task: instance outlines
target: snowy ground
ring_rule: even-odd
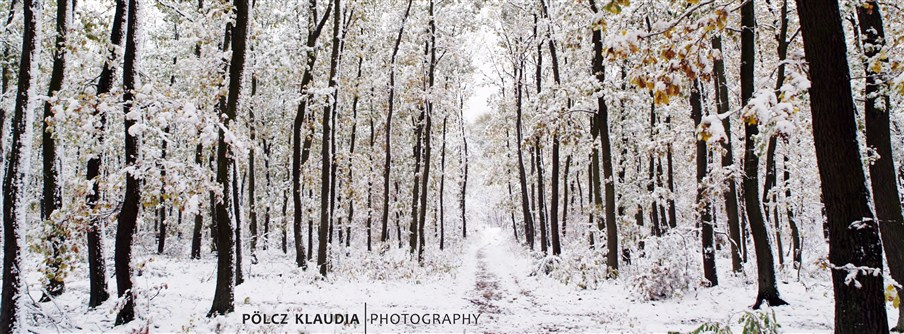
[[[128,332],[148,325],[151,332],[234,332],[239,331],[334,332],[363,331],[366,322],[368,331],[469,332],[593,332],[619,331],[640,332],[690,331],[706,321],[735,322],[754,300],[755,287],[722,272],[723,282],[719,287],[693,290],[680,297],[658,302],[641,302],[633,299],[630,290],[622,280],[615,280],[591,290],[582,290],[545,277],[529,276],[533,261],[502,229],[490,227],[483,230],[465,246],[461,263],[447,274],[410,279],[391,279],[376,281],[362,277],[356,279],[344,277],[324,281],[313,279],[311,274],[294,268],[289,257],[281,254],[278,262],[263,261],[251,266],[245,283],[236,288],[236,312],[213,320],[206,318],[214,285],[215,264],[212,257],[199,261],[157,259],[146,263],[141,276],[136,278],[136,285],[140,290],[138,309],[140,319],[126,326],[113,327],[115,302],[108,302],[94,310],[87,310],[87,280],[70,282],[67,292],[52,303],[41,304],[41,311],[34,310],[39,327],[31,329],[37,332],[96,332],[105,331]],[[815,284],[805,287],[802,283],[790,282],[779,285],[784,297],[792,305],[774,309],[784,332],[825,332],[831,330],[833,314],[832,294],[829,284]],[[480,314],[476,324],[463,325],[385,324],[364,321],[364,303],[369,314],[380,313]],[[291,317],[298,313],[325,313],[358,314],[360,326],[318,325],[296,325]],[[242,323],[242,314],[289,314],[289,325],[256,325]],[[31,277],[29,287],[35,287],[37,277]],[[36,300],[40,295],[32,288],[31,295]],[[111,280],[110,290],[115,293],[115,280]]]

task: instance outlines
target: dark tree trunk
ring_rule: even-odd
[[[615,197],[615,188],[613,176],[611,145],[611,138],[608,126],[608,109],[604,97],[600,95],[597,99],[598,109],[595,115],[595,125],[598,129],[598,133],[601,137],[602,159],[605,184],[605,208],[608,252],[607,257],[607,264],[610,277],[617,275],[619,254]],[[601,51],[602,47],[602,33],[601,29],[594,29],[592,37],[594,46],[593,69],[594,75],[600,84],[604,84],[605,72]],[[594,12],[598,12],[595,2],[591,0],[591,6]]]
[[[358,61],[355,92],[352,103],[352,119],[351,136],[348,161],[349,169],[348,179],[350,183],[353,183],[354,178],[353,169],[353,159],[355,151],[357,128],[357,115],[359,99],[358,91],[361,74],[361,67],[363,62],[363,58],[359,56]],[[354,209],[355,207],[354,196],[349,196],[348,221],[346,235],[346,248],[349,248],[350,228],[354,220]],[[343,31],[343,36],[344,36],[347,31]]]
[[[572,156],[568,155],[566,159],[565,167],[563,175],[564,176],[563,185],[563,205],[561,225],[561,230],[563,239],[566,235],[566,231],[569,206],[569,202],[572,202],[574,196],[573,192],[573,184],[569,184],[569,174],[572,161]],[[572,190],[571,195],[569,192],[569,186]]]
[[[445,173],[446,142],[447,121],[447,117],[443,117],[442,137],[440,171],[439,201],[438,209],[439,211],[439,249],[444,250],[444,216],[444,195]],[[509,139],[506,136],[506,141]],[[510,191],[510,184],[509,189]]]
[[[161,163],[159,166],[161,170],[161,178],[160,201],[158,209],[157,207],[159,220],[158,227],[159,225],[158,236],[158,241],[157,254],[163,254],[165,247],[166,230],[167,208],[165,199],[166,183],[166,171],[164,166]],[[162,146],[161,155],[161,161],[165,161],[167,150],[167,138],[163,138],[161,145]],[[164,129],[165,137],[169,136],[170,129],[167,127]]]
[[[423,255],[426,241],[424,231],[426,220],[427,204],[427,200],[429,189],[432,143],[431,145],[432,131],[432,116],[434,104],[432,98],[428,96],[425,102],[426,126],[424,133],[424,172],[421,177],[422,187],[422,192],[420,200],[420,205],[421,209],[418,227],[419,242],[418,247],[418,262],[423,264]],[[427,78],[428,83],[427,88],[427,92],[432,91],[435,81],[436,53],[436,28],[434,10],[434,1],[430,0],[428,9],[429,21],[429,31],[430,37],[428,42],[429,54],[429,60]]]
[[[857,7],[864,53],[868,60],[864,62],[866,81],[864,95],[866,99],[865,103],[866,137],[867,146],[875,148],[880,158],[869,167],[871,185],[882,243],[885,251],[890,273],[895,281],[904,282],[904,218],[897,186],[890,133],[889,119],[892,108],[890,99],[887,92],[888,87],[886,83],[888,79],[883,73],[874,72],[870,62],[877,61],[888,62],[884,59],[876,59],[885,46],[885,34],[879,1],[871,0]],[[898,307],[900,314],[894,330],[904,333],[904,308]],[[898,288],[898,296],[904,296],[904,288]]]
[[[19,220],[19,213],[20,186],[24,177],[21,168],[21,158],[28,146],[22,137],[29,122],[26,118],[28,106],[31,100],[32,67],[38,42],[37,33],[37,23],[38,19],[35,15],[36,4],[34,0],[23,0],[23,17],[24,21],[21,60],[20,59],[16,99],[10,130],[12,135],[10,149],[3,181],[3,249],[2,299],[0,297],[0,334],[20,332],[20,312],[18,299],[24,298],[21,273],[22,260],[19,242],[23,232]]]
[[[766,159],[766,173],[763,195],[763,203],[764,203],[767,221],[769,220],[771,209],[775,231],[777,253],[780,269],[784,264],[784,258],[781,234],[781,223],[778,217],[779,208],[777,204],[778,194],[774,189],[777,183],[777,171],[775,158],[775,154],[777,145],[775,135],[769,139],[767,146]],[[787,54],[788,43],[787,38],[788,23],[787,12],[787,0],[783,0],[782,4],[778,17],[779,32],[776,36],[778,50],[777,50],[779,65],[778,65],[775,89],[776,98],[780,100],[780,90],[785,78],[785,61]]]
[[[212,316],[234,312],[234,277],[235,265],[233,237],[235,232],[229,214],[229,201],[227,196],[230,192],[229,167],[237,165],[234,160],[231,148],[225,142],[225,132],[221,128],[218,132],[217,161],[217,181],[222,187],[223,196],[216,204],[217,241],[218,245],[217,281],[212,306],[207,316]],[[229,87],[226,107],[221,116],[226,127],[230,127],[232,121],[235,120],[239,102],[245,63],[247,34],[249,17],[249,5],[248,0],[234,0],[236,16],[234,31],[232,35],[233,52],[230,66]]]
[[[508,188],[508,192],[509,198],[512,202],[512,207],[510,213],[510,217],[512,224],[514,236],[514,240],[517,242],[519,237],[517,227],[515,216],[515,200],[512,189],[511,178],[511,172],[510,168],[506,168],[506,179]],[[510,133],[508,128],[505,129],[506,151],[506,160],[511,162],[511,152],[510,137]]]
[[[262,138],[262,146],[264,153],[264,165],[265,181],[266,183],[264,187],[265,209],[263,228],[264,228],[261,244],[263,250],[267,250],[269,245],[270,235],[270,225],[272,204],[270,200],[270,196],[272,183],[270,171],[271,147],[272,143],[268,143],[267,138]]]
[[[534,230],[532,216],[530,211],[529,196],[527,188],[527,178],[524,167],[522,143],[522,111],[523,69],[523,60],[518,63],[514,69],[517,77],[515,85],[516,93],[516,143],[518,162],[519,178],[519,182],[521,193],[521,199],[523,220],[525,225],[525,233],[526,241],[532,251],[534,248]]]
[[[288,251],[287,246],[287,242],[288,226],[286,216],[287,218],[288,194],[288,190],[284,190],[283,194],[282,217],[283,222],[282,227],[281,249],[285,255]]]
[[[539,141],[538,139],[534,150],[535,158],[534,162],[536,167],[537,187],[537,200],[538,208],[537,208],[540,226],[540,242],[541,250],[544,254],[548,254],[548,241],[546,214],[547,213],[544,180],[545,177],[543,171],[543,156]]]
[[[759,160],[755,152],[755,145],[754,138],[758,133],[758,126],[745,121],[745,144],[743,189],[747,216],[750,227],[756,253],[758,277],[758,293],[753,308],[758,309],[764,301],[773,307],[787,304],[780,296],[776,283],[774,261],[766,224],[764,219],[759,196],[758,181],[758,174]],[[755,19],[754,4],[752,0],[743,4],[741,8],[741,22],[742,26],[741,41],[741,92],[742,102],[745,106],[752,96],[754,88]]]
[[[200,259],[201,257],[202,230],[203,224],[203,217],[200,211],[200,206],[199,211],[195,213],[192,240],[191,253],[190,255],[191,259]],[[199,139],[199,141],[196,147],[195,158],[195,162],[200,169],[202,166],[203,147]]]
[[[390,62],[388,109],[385,127],[385,160],[383,173],[384,183],[383,192],[381,238],[381,243],[386,243],[388,240],[388,228],[389,212],[391,209],[389,205],[389,189],[392,158],[391,149],[392,120],[394,109],[395,85],[395,69],[396,59],[407,19],[408,19],[413,0],[409,0],[395,42]]]
[[[462,184],[461,185],[459,202],[461,211],[460,213],[462,224],[462,235],[465,240],[467,236],[466,201],[469,161],[468,156],[468,144],[465,129],[465,122],[463,112],[463,104],[464,106],[463,96],[459,96],[460,125],[463,148],[462,155],[462,161],[461,161],[463,172]]]
[[[332,161],[331,127],[333,112],[329,103],[324,109],[322,120],[321,157],[322,161],[321,170],[321,190],[320,221],[318,239],[318,248],[317,265],[321,276],[326,277],[328,269],[327,266],[327,230],[331,222],[330,209],[330,197],[334,172]],[[329,88],[333,89],[337,87],[337,75],[339,56],[340,11],[341,5],[340,0],[334,0],[332,45],[329,78]]]
[[[58,181],[59,171],[57,167],[56,146],[56,139],[53,135],[52,122],[46,121],[53,118],[55,114],[50,100],[44,103],[42,127],[42,149],[43,183],[41,217],[45,224],[51,226],[47,240],[51,247],[50,253],[47,257],[46,262],[47,270],[46,274],[47,280],[41,301],[49,301],[51,297],[61,296],[65,289],[63,268],[65,264],[62,252],[67,232],[65,225],[58,225],[52,214],[61,207],[61,199]],[[67,55],[67,36],[74,5],[70,0],[58,0],[56,16],[56,36],[53,49],[53,66],[47,96],[52,98],[61,89],[64,79]]]
[[[668,228],[672,229],[677,227],[677,223],[675,201],[675,188],[674,181],[673,158],[673,147],[672,143],[668,143],[666,156],[667,170],[666,169],[668,187],[670,196],[667,201],[667,211],[668,209],[667,218],[668,216],[667,224]],[[671,120],[671,116],[667,115],[665,120],[666,126],[670,128]]]
[[[424,133],[424,159],[423,157],[424,171],[420,179],[422,190],[420,200],[420,213],[418,221],[418,262],[422,264],[425,241],[424,234],[424,230],[426,219],[426,213],[428,209],[427,203],[427,195],[428,195],[431,152],[432,122],[432,105],[428,103],[426,115],[426,125]]]
[[[243,283],[242,258],[243,245],[241,236],[242,236],[241,208],[240,197],[242,193],[238,185],[239,181],[237,174],[237,171],[239,167],[237,160],[233,159],[232,164],[232,173],[231,196],[231,205],[233,209],[233,217],[235,224],[235,278],[235,285],[237,286]]]
[[[409,247],[409,251],[413,256],[417,250],[418,236],[417,230],[418,222],[418,213],[420,196],[421,178],[421,159],[423,152],[422,144],[425,118],[425,112],[422,110],[418,118],[415,133],[415,145],[413,149],[414,161],[414,168],[411,204],[411,221],[408,232]]]
[[[553,255],[558,255],[562,253],[562,248],[559,244],[559,137],[557,133],[552,139],[552,174],[550,177],[550,186],[552,189],[550,214],[549,219],[549,229]]]
[[[709,197],[706,193],[706,188],[703,183],[708,171],[708,153],[705,140],[696,140],[696,174],[697,188],[695,209],[697,210],[700,219],[698,224],[701,228],[702,253],[703,261],[704,277],[708,282],[709,286],[714,286],[718,285],[718,280],[716,272],[714,240],[714,231],[711,210],[711,201]],[[699,81],[695,79],[690,95],[690,104],[692,108],[691,114],[695,127],[699,127],[702,119],[701,87]]]
[[[257,79],[256,75],[252,73],[251,86],[251,94],[248,108],[249,116],[248,120],[251,144],[248,156],[248,173],[249,177],[248,190],[249,218],[250,248],[251,264],[257,263],[256,251],[259,235],[258,235],[257,212],[255,193],[256,189],[256,176],[255,159],[257,143],[256,140],[256,128],[254,112],[254,99],[257,89]]]
[[[90,219],[87,231],[88,254],[90,290],[89,295],[89,308],[96,307],[108,299],[105,268],[105,258],[103,254],[102,229],[103,223],[99,215],[95,215]],[[101,72],[96,89],[98,96],[109,93],[112,87],[116,70],[116,53],[115,48],[121,46],[126,6],[126,0],[117,0],[115,9],[111,34],[111,42],[112,48],[108,51],[108,55]],[[99,154],[90,157],[87,163],[86,177],[92,184],[92,192],[86,197],[86,203],[91,211],[95,211],[100,197],[99,177],[102,158]],[[92,114],[100,117],[96,140],[100,143],[103,143],[106,115],[95,109]]]
[[[857,284],[848,284],[846,278],[850,274],[842,267],[851,266],[881,271],[883,264],[879,228],[871,209],[869,194],[856,138],[855,107],[852,96],[845,39],[838,2],[829,0],[796,1],[811,84],[809,91],[813,122],[812,128],[823,197],[829,230],[829,261],[831,265],[835,299],[835,333],[885,333],[889,331],[883,292],[883,277],[861,272],[856,275]]]
[[[368,252],[372,251],[372,234],[373,212],[373,203],[372,199],[373,183],[373,164],[370,164],[370,167],[367,179],[368,179],[368,186],[367,201],[368,205],[366,225],[367,238],[366,243]],[[375,134],[375,128],[372,116],[369,120],[370,130],[370,152],[374,152]]]
[[[131,263],[132,243],[137,223],[140,200],[140,186],[138,178],[129,172],[126,182],[125,196],[118,219],[114,258],[118,295],[124,302],[116,317],[115,324],[120,325],[134,320],[134,293],[132,289],[132,272]],[[131,111],[134,98],[135,78],[137,71],[136,64],[137,48],[137,0],[129,0],[127,20],[126,48],[124,58],[123,81],[124,90],[123,99],[123,114],[128,115]],[[125,164],[132,167],[137,161],[139,146],[138,139],[127,130],[135,124],[135,119],[125,118]]]
[[[793,268],[798,269],[802,262],[801,249],[801,237],[799,229],[796,222],[792,206],[790,202],[791,192],[789,181],[790,177],[789,160],[787,153],[784,157],[784,175],[783,179],[786,184],[785,192],[786,204],[786,213],[788,218],[789,226],[791,230],[792,244],[792,254]]]
[[[725,212],[729,229],[729,234],[732,264],[732,272],[742,272],[741,245],[742,247],[741,233],[738,210],[738,198],[736,184],[734,176],[730,175],[727,180],[728,184],[728,191],[724,193],[725,201]],[[727,84],[725,76],[724,63],[722,58],[718,58],[714,60],[714,76],[716,104],[718,113],[723,114],[729,111],[728,92]],[[723,127],[725,130],[726,139],[723,143],[723,148],[725,152],[721,159],[723,168],[731,167],[734,163],[732,146],[731,141],[731,128],[730,117],[723,118]],[[712,48],[722,53],[721,36],[717,36],[712,38]]]
[[[293,142],[292,165],[293,224],[295,239],[296,265],[304,270],[307,266],[305,259],[305,252],[300,230],[303,209],[301,204],[302,190],[300,179],[301,175],[301,167],[308,159],[314,133],[307,134],[302,145],[300,131],[305,119],[308,106],[308,86],[313,79],[313,71],[317,53],[313,50],[317,39],[321,33],[332,8],[332,3],[328,6],[322,18],[318,21],[316,14],[316,0],[309,0],[309,11],[310,15],[306,45],[308,49],[306,53],[306,66],[302,76],[301,87],[302,98],[297,109],[293,125],[292,138]]]

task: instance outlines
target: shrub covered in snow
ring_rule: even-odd
[[[574,285],[582,289],[594,289],[601,283],[607,279],[608,269],[606,262],[606,252],[604,248],[600,250],[588,250],[560,257],[551,255],[537,259],[530,275],[545,275],[557,280],[567,285]]]
[[[680,231],[673,231],[660,238],[648,238],[642,250],[637,251],[633,260],[633,270],[626,271],[626,278],[635,294],[643,301],[668,299],[680,295],[698,281],[697,272],[690,268],[697,268],[691,264],[696,255],[691,253],[698,248],[688,242],[695,239],[684,237]]]

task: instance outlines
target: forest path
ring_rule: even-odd
[[[501,227],[487,227],[478,233],[480,238],[475,251],[468,253],[474,266],[474,285],[466,298],[481,315],[480,328],[487,332],[510,332],[514,329],[529,331],[552,332],[571,332],[585,328],[597,328],[611,318],[603,315],[610,313],[610,305],[599,305],[591,312],[584,308],[562,307],[564,305],[571,305],[582,299],[573,293],[563,293],[559,289],[547,290],[549,282],[544,282],[531,275],[533,260],[523,248],[515,243]]]

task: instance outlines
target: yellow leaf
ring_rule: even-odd
[[[619,14],[621,11],[621,6],[617,3],[614,1],[610,1],[608,4],[603,7],[605,10],[613,14]]]
[[[688,3],[691,4],[695,5],[699,3],[699,0],[687,0]]]

